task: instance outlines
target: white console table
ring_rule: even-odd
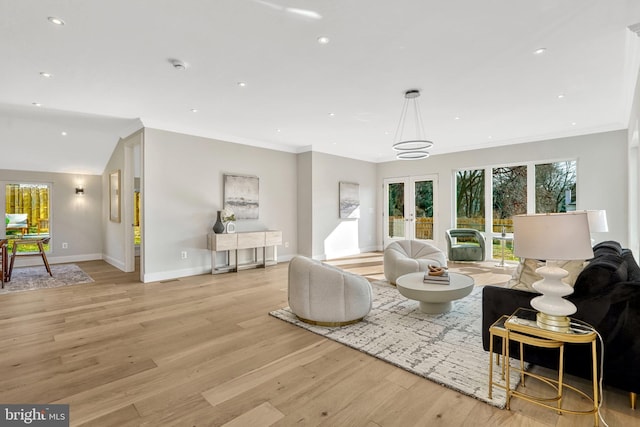
[[[212,274],[228,272],[236,272],[240,269],[261,267],[264,268],[268,265],[272,265],[277,263],[277,246],[282,244],[282,231],[259,231],[257,232],[244,232],[224,234],[209,233],[208,238],[208,248],[211,252]],[[238,264],[238,251],[243,249],[253,249],[254,253],[253,260],[248,263]],[[225,251],[227,254],[227,264],[220,266],[217,263],[217,252]],[[273,258],[269,260],[267,258],[267,247],[273,247]],[[261,261],[258,255],[258,249],[262,248],[262,256]]]

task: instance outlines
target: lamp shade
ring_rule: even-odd
[[[590,238],[587,212],[573,212],[571,213],[560,213],[517,215],[513,217],[514,233],[514,253],[517,257],[544,260],[570,260],[589,259],[593,257]]]
[[[606,214],[606,210],[586,210],[587,214],[590,232],[592,233],[599,232],[608,232],[608,226]]]

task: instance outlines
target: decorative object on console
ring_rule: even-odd
[[[235,224],[235,216],[234,212],[230,208],[225,206],[225,207],[222,212],[222,220],[224,224],[225,232],[228,233],[234,233],[236,229]]]
[[[359,184],[346,182],[339,182],[339,218],[343,219],[356,218],[360,218]]]
[[[395,134],[393,148],[397,153],[396,158],[400,160],[412,160],[423,159],[429,157],[429,153],[427,150],[433,146],[433,142],[425,139],[425,135],[424,128],[417,98],[420,96],[420,91],[415,89],[405,91],[404,95],[405,99],[402,109],[398,127]],[[416,134],[414,139],[403,139],[403,133],[410,103],[413,108],[413,117]]]
[[[542,294],[531,301],[531,306],[538,310],[537,323],[542,328],[558,331],[569,331],[569,321],[568,317],[576,312],[576,306],[568,300],[561,298],[573,293],[573,288],[560,280],[568,275],[567,271],[558,266],[557,261],[583,259],[588,259],[593,257],[590,241],[588,221],[586,212],[574,212],[572,213],[556,213],[517,215],[513,217],[514,233],[514,254],[522,258],[541,259],[546,260],[546,265],[536,270],[537,274],[541,275],[543,279],[533,284],[533,288]]]
[[[221,219],[221,211],[217,211],[217,218],[213,228],[214,233],[219,234],[224,232],[225,231],[225,227]]]
[[[255,176],[224,174],[224,206],[232,209],[236,216],[236,219],[259,219],[259,178]]]

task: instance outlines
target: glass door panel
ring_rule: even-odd
[[[387,182],[386,200],[387,217],[386,222],[387,227],[386,239],[393,240],[404,239],[406,238],[405,221],[405,182]]]
[[[415,239],[430,240],[434,240],[433,225],[433,180],[415,181],[414,179],[413,188],[415,197],[414,198],[415,224],[414,233]]]

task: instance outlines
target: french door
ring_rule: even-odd
[[[386,247],[390,242],[398,240],[420,240],[433,241],[436,234],[435,217],[437,202],[437,174],[411,177],[390,178],[384,180],[384,216],[383,220],[384,228],[384,246]]]

